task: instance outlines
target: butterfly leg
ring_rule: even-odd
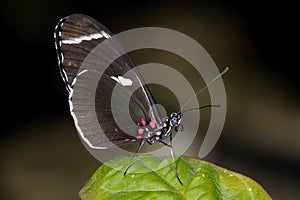
[[[177,178],[179,183],[182,185],[183,185],[183,184],[180,179],[178,175],[177,168],[175,164],[175,160],[174,151],[172,145],[172,132],[170,135],[170,144],[164,143],[166,142],[159,140],[161,141],[157,141],[164,145],[170,148],[171,152],[172,159],[172,163],[174,171],[175,174]]]
[[[129,165],[126,169],[124,173],[124,176],[126,176],[127,172],[132,165],[133,167],[133,163],[134,164],[136,160],[143,145],[145,141],[146,140],[142,140],[140,143],[138,148],[135,154],[132,159],[130,164]]]

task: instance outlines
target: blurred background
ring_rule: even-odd
[[[274,199],[298,199],[300,195],[300,104],[300,83],[298,77],[298,58],[296,54],[296,44],[299,44],[296,19],[297,6],[288,1],[267,3],[260,1],[184,1],[141,1],[61,0],[44,1],[34,0],[2,0],[0,9],[1,37],[2,41],[1,86],[2,94],[0,156],[0,199],[45,199],[53,199],[62,200],[78,198],[78,192],[100,164],[83,146],[75,130],[69,111],[66,91],[58,70],[53,36],[54,28],[59,19],[73,13],[83,13],[91,16],[99,21],[115,33],[138,27],[149,26],[166,27],[182,32],[199,42],[208,52],[221,71],[227,65],[232,69],[223,78],[227,94],[228,106],[227,117],[224,130],[219,141],[211,153],[205,159],[218,165],[251,177],[262,185]],[[142,52],[138,55],[133,55],[137,63],[159,62],[171,65],[181,63],[164,52]],[[197,88],[201,88],[204,84],[196,82]]]

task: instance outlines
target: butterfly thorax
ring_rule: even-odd
[[[157,123],[152,119],[148,121],[142,118],[140,123],[138,123],[139,127],[137,131],[137,136],[134,137],[138,140],[146,139],[147,142],[151,145],[155,143],[157,141],[161,141],[169,137],[171,133],[172,128],[175,128],[179,126],[181,121],[181,115],[182,114],[173,112],[172,114],[163,121],[162,125]]]

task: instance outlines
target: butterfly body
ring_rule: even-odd
[[[175,128],[175,129],[180,125],[181,119],[181,115],[182,114],[173,112],[174,113],[171,113],[170,117],[165,118],[164,123],[163,121],[162,125],[157,125],[153,119],[149,121],[144,120],[142,117],[141,122],[138,123],[139,127],[137,131],[137,133],[136,140],[140,140],[144,139],[148,142],[147,143],[151,145],[155,143],[155,142],[159,142],[164,140],[168,138],[172,133],[172,129]],[[126,140],[129,141],[129,139]]]

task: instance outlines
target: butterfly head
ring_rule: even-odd
[[[170,123],[171,127],[175,127],[179,125],[181,121],[182,117],[180,111],[179,113],[173,112],[173,114],[172,112],[170,116],[169,120],[170,118]]]

